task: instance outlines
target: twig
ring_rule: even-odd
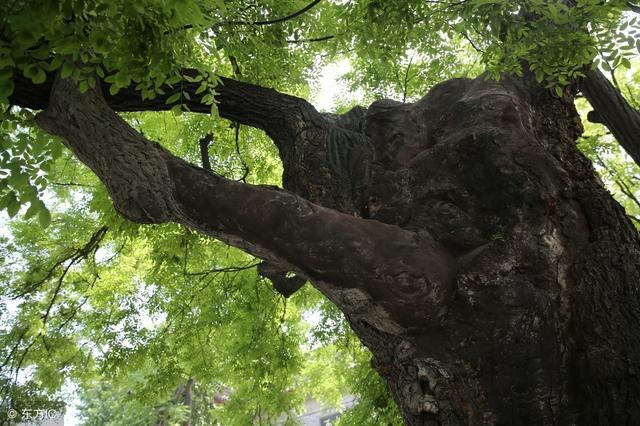
[[[62,266],[65,262],[70,261],[70,265],[77,263],[77,261],[87,257],[91,252],[97,249],[98,245],[108,230],[108,226],[103,226],[93,234],[90,240],[81,248],[72,250],[70,254],[57,261],[47,272],[43,278],[32,283],[27,283],[21,292],[12,297],[13,300],[18,299],[36,290],[45,282],[51,278],[58,267]]]
[[[261,26],[264,25],[269,25],[278,23],[293,19],[301,15],[312,8],[322,0],[315,0],[303,8],[296,12],[287,16],[279,18],[272,20],[260,21],[256,21],[251,24]]]
[[[205,276],[213,273],[232,272],[239,272],[245,270],[250,269],[259,265],[261,263],[252,263],[248,265],[239,267],[215,268],[203,271],[197,272],[185,272],[184,275],[191,276]]]
[[[309,10],[318,4],[322,0],[315,0],[303,8],[289,15],[271,20],[257,21],[224,21],[214,24],[211,28],[216,26],[233,25],[249,25],[262,26],[275,24],[287,21],[295,18],[301,15]],[[188,24],[173,30],[164,31],[166,35],[172,32],[194,28],[192,24]]]
[[[463,31],[459,31],[454,28],[451,24],[448,24],[449,28],[455,32],[462,35],[471,45],[476,51],[480,53],[484,53],[484,50],[478,47],[470,37]]]
[[[236,152],[240,161],[242,164],[244,171],[243,176],[238,180],[246,183],[246,178],[248,175],[250,171],[250,169],[244,161],[241,155],[239,145],[239,134],[240,124],[236,122],[235,125],[235,144]]]
[[[334,38],[336,36],[332,35],[327,35],[327,36],[305,39],[286,39],[287,43],[294,44],[312,42],[319,42],[329,40]]]
[[[81,249],[77,250],[75,256],[73,256],[61,275],[58,280],[56,288],[45,313],[42,317],[44,327],[46,324],[52,309],[63,285],[64,279],[71,267],[81,260],[87,257],[91,252],[95,252],[98,248],[100,242],[104,237],[109,227],[103,226],[93,234],[89,242]]]
[[[407,93],[409,78],[409,74],[412,63],[414,56],[415,55],[412,55],[406,69],[404,78],[403,97],[403,102],[406,102]]]
[[[74,186],[91,188],[95,187],[94,185],[82,184],[71,182],[49,182],[50,185],[63,186]]]

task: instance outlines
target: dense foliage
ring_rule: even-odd
[[[351,66],[344,78],[362,98],[340,98],[340,108],[386,96],[411,102],[438,82],[451,77],[521,71],[525,60],[542,83],[559,91],[596,59],[605,69],[617,73],[621,90],[638,108],[640,75],[633,59],[639,49],[637,19],[627,13],[628,2],[584,0],[573,2],[537,0],[395,1],[374,0],[348,1],[146,0],[133,2],[122,0],[16,0],[0,3],[0,206],[11,219],[4,222],[0,258],[0,350],[1,420],[8,409],[59,407],[70,394],[79,393],[83,401],[81,413],[87,424],[154,424],[162,414],[175,421],[187,415],[175,390],[193,379],[193,424],[247,425],[255,418],[269,424],[285,413],[299,413],[307,396],[334,404],[346,393],[356,393],[361,403],[342,418],[342,424],[397,424],[399,416],[381,381],[369,366],[369,354],[352,334],[338,310],[308,285],[286,300],[256,273],[256,259],[177,225],[137,226],[117,216],[101,182],[56,141],[33,125],[34,112],[8,105],[17,76],[39,84],[56,72],[77,78],[82,91],[95,86],[101,78],[109,84],[111,93],[134,84],[144,99],[161,95],[163,83],[180,87],[185,67],[198,69],[204,101],[212,105],[211,115],[189,113],[182,104],[186,92],[167,100],[176,106],[169,112],[123,114],[134,127],[181,157],[199,164],[198,140],[208,133],[214,136],[209,151],[213,170],[230,178],[279,185],[282,168],[275,148],[262,133],[218,118],[213,97],[218,75],[230,76],[305,97],[333,96],[313,91],[322,66],[347,58]],[[601,126],[588,125],[581,145],[615,195],[640,226],[639,171]]]

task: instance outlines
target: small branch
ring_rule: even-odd
[[[75,186],[80,187],[91,188],[95,187],[94,185],[82,184],[71,182],[49,182],[50,185],[61,186]]]
[[[75,261],[71,261],[65,268],[62,274],[59,278],[55,289],[52,297],[48,305],[45,313],[41,317],[43,321],[43,327],[46,326],[51,310],[53,307],[61,289],[64,279],[70,268],[74,265]]]
[[[241,76],[242,74],[236,58],[235,56],[231,55],[229,57],[230,62],[232,66],[233,70],[235,76]]]
[[[242,158],[240,151],[239,144],[239,135],[240,123],[235,122],[235,147],[237,155],[239,159],[242,164],[244,171],[244,172],[243,176],[238,180],[246,183],[246,178],[248,175],[250,171],[250,169],[246,164]]]
[[[622,193],[627,197],[640,209],[640,200],[634,193],[634,192],[625,181],[618,177],[619,174],[614,170],[609,167],[600,155],[596,154],[596,161],[600,166],[604,168],[616,184]],[[637,219],[630,214],[626,215],[632,219]]]
[[[403,98],[403,102],[406,102],[407,93],[409,78],[409,74],[413,59],[414,55],[412,55],[406,69],[404,79]]]
[[[305,39],[291,39],[285,40],[288,42],[286,43],[294,44],[312,42],[319,42],[329,40],[334,38],[336,36],[332,35],[327,35],[327,36]]]
[[[322,0],[315,0],[303,8],[289,15],[271,20],[257,21],[223,21],[212,25],[212,27],[227,25],[248,25],[263,26],[276,24],[284,22],[295,18],[303,14],[318,4]],[[190,29],[194,27],[192,26],[194,25],[188,24],[174,30],[166,31],[165,34],[168,34],[172,32]]]
[[[90,240],[81,248],[72,250],[70,254],[55,262],[55,263],[47,272],[43,278],[32,283],[27,283],[21,292],[11,298],[14,300],[18,299],[36,290],[45,282],[51,278],[58,267],[62,266],[65,262],[70,261],[71,266],[81,259],[86,258],[91,252],[95,250],[100,242],[104,237],[108,229],[108,226],[103,226],[93,234]]]
[[[597,111],[593,110],[587,113],[587,120],[592,123],[599,124],[604,124],[604,122],[603,118],[599,115]]]
[[[91,252],[95,252],[98,248],[100,242],[104,237],[109,227],[104,226],[93,234],[89,242],[82,248],[76,251],[76,253],[68,264],[59,278],[52,297],[45,313],[42,317],[43,323],[43,327],[47,322],[50,314],[53,307],[62,287],[65,277],[72,266],[82,259],[86,258]]]
[[[275,19],[274,20],[256,21],[251,24],[255,25],[260,26],[266,25],[270,25],[287,21],[295,18],[301,15],[309,10],[318,4],[322,0],[315,0],[303,8],[298,11],[287,16]]]
[[[5,359],[0,368],[4,368],[8,365],[10,360],[12,360],[14,355],[17,351],[25,335],[28,330],[28,328],[24,327],[21,332],[15,344],[12,348],[10,352]]]
[[[63,322],[58,325],[57,329],[57,333],[61,333],[63,328],[73,320],[76,316],[79,311],[86,303],[90,299],[86,295],[80,303],[73,306],[73,310],[71,312]],[[95,277],[94,281],[90,284],[89,288],[93,287],[98,278],[99,277]]]
[[[209,156],[208,150],[209,146],[213,140],[213,134],[208,134],[199,140],[199,144],[201,157],[202,167],[204,169],[211,172],[212,171]]]
[[[616,179],[616,183],[622,192],[639,208],[640,208],[640,201],[638,198],[629,187],[625,182],[620,179]]]
[[[471,45],[476,51],[480,53],[484,53],[484,50],[478,47],[474,42],[466,33],[466,32],[456,30],[451,24],[448,24],[449,28],[455,32],[462,35]]]
[[[259,263],[252,263],[246,266],[238,267],[216,268],[198,272],[185,272],[184,275],[191,276],[205,276],[214,273],[234,272],[238,272],[250,269],[259,265]]]
[[[610,70],[611,79],[613,84],[620,93],[622,93],[621,87],[620,86],[618,82],[615,74],[616,68],[612,66],[610,66],[611,72]]]

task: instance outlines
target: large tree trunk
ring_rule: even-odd
[[[502,82],[456,79],[436,86],[424,99],[412,105],[383,100],[341,116],[323,116],[305,101],[267,89],[226,80],[220,91],[220,115],[264,129],[278,146],[285,167],[285,190],[234,183],[188,164],[138,134],[114,114],[98,91],[80,94],[71,81],[57,81],[47,108],[37,119],[42,128],[63,138],[79,159],[93,169],[109,189],[117,209],[131,220],[147,223],[174,221],[197,228],[309,280],[343,311],[358,336],[374,355],[372,364],[389,385],[408,425],[506,424],[632,424],[640,418],[640,299],[640,239],[622,209],[600,185],[590,164],[574,147],[582,126],[569,99],[557,99],[534,84],[506,77]]]

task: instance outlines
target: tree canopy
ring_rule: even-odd
[[[234,181],[281,186],[283,171],[277,148],[263,132],[235,121],[232,113],[218,110],[217,105],[232,80],[260,85],[305,98],[319,97],[317,79],[325,65],[348,59],[349,70],[343,77],[357,96],[341,96],[336,113],[384,97],[405,101],[417,100],[439,81],[460,76],[498,78],[504,73],[530,73],[557,96],[578,91],[578,81],[599,67],[607,73],[632,110],[640,110],[640,90],[638,6],[629,1],[565,0],[360,1],[126,0],[12,0],[0,4],[0,206],[10,219],[4,221],[0,262],[0,378],[2,407],[29,408],[60,407],[68,394],[78,392],[84,401],[81,412],[87,424],[130,424],[133,416],[142,424],[155,423],[163,412],[176,421],[184,416],[173,394],[191,378],[195,384],[194,422],[246,425],[257,418],[269,424],[285,413],[299,412],[307,396],[334,403],[346,392],[356,393],[360,403],[341,419],[342,424],[395,424],[401,420],[383,382],[369,366],[370,354],[359,342],[336,307],[309,285],[285,299],[257,270],[258,261],[246,253],[178,224],[142,225],[130,222],[115,211],[104,184],[57,139],[42,131],[33,121],[56,76],[74,78],[81,93],[98,87],[130,125],[177,156],[197,165],[209,159],[211,170]],[[580,98],[586,131],[579,144],[635,223],[640,227],[640,170],[604,126],[586,121],[590,106]],[[228,398],[224,404],[212,404],[214,394]]]

